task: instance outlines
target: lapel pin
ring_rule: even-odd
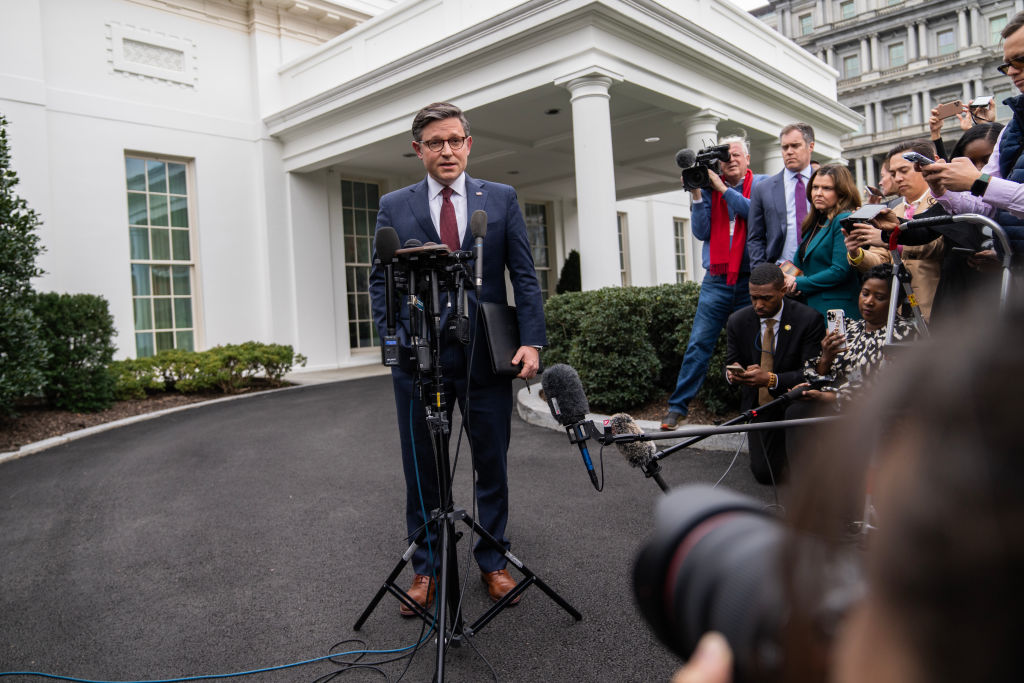
[[[478,191],[474,194],[477,196],[482,196],[483,194],[482,192]]]
[[[786,331],[790,331],[791,329],[791,325],[787,324],[786,324],[783,329]]]

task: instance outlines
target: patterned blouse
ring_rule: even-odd
[[[872,332],[866,331],[865,320],[846,320],[846,339],[847,349],[839,352],[833,361],[827,374],[832,376],[835,381],[829,386],[821,388],[823,392],[831,391],[836,393],[836,407],[860,393],[863,387],[869,386],[884,360],[883,351],[886,335],[886,326]],[[892,341],[903,341],[912,337],[916,332],[913,323],[901,317],[897,317],[894,324]],[[818,356],[805,362],[804,377],[809,380],[818,378],[817,365],[821,357],[820,352]]]

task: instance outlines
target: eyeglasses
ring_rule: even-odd
[[[1012,58],[996,67],[999,72],[1005,75],[1007,75],[1011,66],[1015,68],[1019,71],[1024,71],[1024,55],[1019,55]]]
[[[456,151],[462,148],[467,138],[465,137],[453,137],[446,140],[433,140],[425,141],[421,140],[420,144],[425,145],[431,152],[441,152],[446,142],[452,151]]]

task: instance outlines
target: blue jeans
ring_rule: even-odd
[[[694,320],[675,389],[668,401],[669,410],[684,415],[688,414],[688,403],[698,392],[708,372],[708,365],[718,338],[730,315],[735,311],[750,305],[748,281],[748,274],[741,275],[735,285],[726,285],[726,276],[706,274],[701,286]]]

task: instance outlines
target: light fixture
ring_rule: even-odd
[[[657,136],[651,136],[653,137],[648,137],[644,139],[645,144],[646,143],[653,143],[660,142],[661,138]]]

